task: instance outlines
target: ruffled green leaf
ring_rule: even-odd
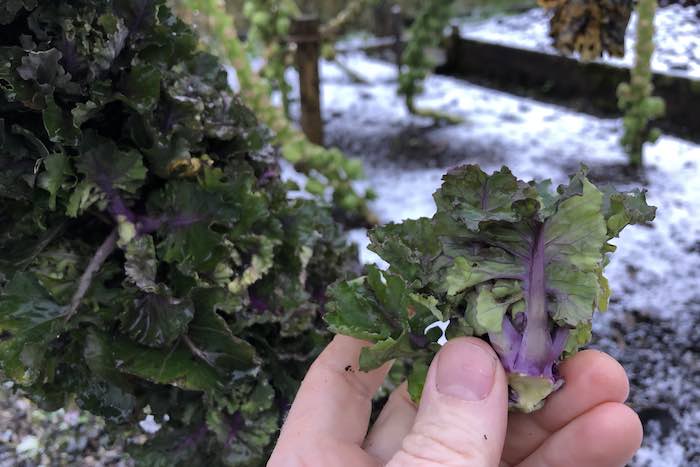
[[[120,328],[122,332],[141,345],[157,348],[162,348],[170,345],[185,332],[194,315],[194,307],[191,300],[172,297],[168,290],[164,289],[153,293],[146,293],[136,299],[131,307],[127,308],[120,316],[121,324]]]
[[[469,324],[477,334],[498,333],[502,331],[502,324],[504,317],[512,305],[522,299],[522,294],[517,294],[510,296],[505,300],[497,298],[493,288],[489,285],[483,285],[476,288],[477,292],[470,299],[468,305],[467,316]]]
[[[208,362],[220,371],[232,377],[238,377],[245,372],[252,370],[259,365],[260,361],[253,346],[244,340],[234,335],[222,317],[213,309],[198,304],[196,316],[189,326],[189,336],[198,350],[199,357]]]
[[[416,220],[407,220],[399,224],[392,223],[372,229],[369,234],[371,242],[368,248],[376,253],[390,263],[392,272],[399,273],[408,281],[417,280],[423,280],[429,270],[430,263],[441,251],[441,246],[436,234],[435,227],[428,219],[420,219]]]
[[[158,103],[160,98],[161,84],[161,74],[157,69],[148,64],[138,64],[132,68],[121,89],[121,93],[117,97],[139,113],[145,113],[152,112]]]
[[[80,133],[79,129],[74,126],[72,116],[57,105],[53,98],[46,98],[46,107],[42,114],[44,125],[50,141],[68,146],[75,146],[78,144]]]
[[[636,190],[626,193],[619,193],[611,186],[603,188],[603,210],[606,221],[608,238],[612,238],[617,237],[624,228],[630,224],[639,224],[648,222],[655,217],[656,207],[650,206],[646,203],[646,195],[644,191]]]
[[[154,242],[152,236],[148,235],[142,235],[127,244],[124,249],[125,261],[124,268],[125,274],[129,281],[139,289],[145,292],[154,293],[157,289],[156,277],[158,261],[155,252]]]
[[[474,259],[461,257],[454,258],[454,264],[448,271],[445,277],[445,288],[448,295],[453,296],[460,292],[489,280],[514,277],[522,277],[526,269],[520,264],[509,264],[498,261],[482,260],[480,256]]]
[[[443,184],[441,188],[434,196],[438,210],[447,212],[470,230],[478,230],[480,223],[484,221],[515,221],[519,215],[514,208],[515,201],[524,199],[523,186],[512,174],[509,169],[505,167],[490,176],[474,166],[464,166],[450,172],[443,177]]]
[[[407,390],[411,398],[414,403],[419,403],[427,375],[429,365],[422,361],[415,361],[407,378]]]
[[[592,271],[602,263],[601,247],[607,242],[605,220],[602,210],[603,194],[588,181],[584,179],[582,183],[582,192],[560,200],[553,215],[547,219],[544,226],[545,254],[558,262],[568,263],[583,271]],[[575,178],[573,184],[579,181]]]
[[[50,353],[49,344],[55,340],[64,328],[63,307],[53,301],[47,292],[31,273],[17,273],[7,285],[0,296],[0,361],[5,374],[22,385],[31,385],[45,374],[47,357]]]
[[[393,322],[389,322],[380,314],[376,313],[377,305],[369,298],[370,293],[364,282],[364,278],[353,281],[340,283],[331,287],[328,292],[333,301],[327,307],[328,313],[323,317],[333,332],[349,335],[362,339],[377,341],[386,339],[390,337],[396,326]]]
[[[81,157],[77,165],[79,171],[104,191],[110,191],[118,188],[129,193],[135,193],[142,185],[146,177],[147,170],[142,161],[142,156],[135,150],[121,151],[113,141],[100,136],[92,132],[86,132],[80,145]]]
[[[113,340],[110,344],[111,353],[116,369],[125,374],[135,376],[154,383],[167,385],[186,390],[209,392],[218,391],[224,387],[217,370],[207,363],[193,356],[192,352],[182,343],[178,341],[169,348],[159,349],[146,347],[124,338]]]
[[[50,195],[49,204],[49,209],[53,211],[56,209],[56,199],[59,191],[66,178],[71,172],[71,168],[67,155],[60,153],[53,153],[44,160],[44,165],[46,169],[45,179],[43,183]]]

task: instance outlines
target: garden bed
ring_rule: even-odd
[[[570,106],[596,115],[615,116],[619,114],[616,95],[619,84],[629,80],[629,69],[634,58],[636,15],[632,17],[626,39],[626,54],[624,58],[606,57],[587,63],[560,54],[552,45],[548,34],[549,26],[548,13],[541,9],[533,9],[517,15],[495,17],[481,21],[465,21],[459,29],[460,36],[450,38],[446,64],[440,67],[441,72],[516,93]],[[667,114],[657,122],[666,132],[697,140],[700,136],[700,115],[696,110],[700,105],[700,20],[696,16],[696,9],[674,5],[660,10],[656,18],[657,34],[656,38],[657,48],[653,60],[655,93],[666,100]]]
[[[700,78],[700,16],[700,5],[685,8],[675,4],[658,10],[655,20],[656,33],[655,37],[656,49],[652,62],[653,72],[672,74],[696,79]],[[484,20],[464,20],[460,25],[460,33],[462,37],[493,43],[553,54],[559,53],[552,45],[549,35],[549,14],[545,9],[537,8],[515,15],[497,15]],[[636,29],[636,13],[633,13],[626,35],[624,58],[604,57],[595,62],[628,67],[633,64]]]
[[[591,178],[629,188],[643,186],[649,189],[649,202],[659,207],[657,219],[651,227],[629,227],[607,272],[615,293],[608,313],[596,317],[594,347],[610,353],[622,362],[631,378],[630,404],[641,414],[646,433],[644,445],[630,466],[674,467],[700,463],[700,390],[695,382],[700,378],[700,291],[697,287],[700,253],[700,146],[666,135],[647,150],[648,168],[643,180],[630,175],[625,168],[625,156],[618,144],[622,122],[616,119],[603,119],[439,76],[432,77],[426,82],[427,93],[416,102],[421,106],[439,109],[465,118],[464,124],[444,127],[406,113],[402,100],[396,96],[396,67],[355,54],[344,61],[369,81],[359,85],[333,64],[322,64],[322,97],[328,142],[364,160],[368,179],[362,183],[373,187],[379,196],[373,208],[383,222],[432,215],[434,208],[431,196],[445,170],[462,163],[478,163],[487,171],[507,164],[519,178],[550,178],[560,183],[583,162],[591,168]],[[129,465],[118,444],[104,437],[99,420],[69,410],[47,415],[20,398],[0,396],[0,420],[8,429],[0,440],[0,466],[71,463],[81,458],[82,465]],[[352,231],[351,238],[365,246],[365,231]],[[361,258],[366,262],[382,262],[365,248]]]

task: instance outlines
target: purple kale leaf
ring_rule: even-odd
[[[552,192],[549,182],[524,182],[516,179],[506,167],[489,176],[476,166],[464,166],[445,175],[442,188],[434,194],[438,212],[431,218],[380,227],[370,234],[373,249],[391,265],[383,281],[371,280],[372,268],[368,277],[332,289],[331,313],[325,317],[334,331],[376,341],[360,362],[373,362],[366,369],[375,368],[388,359],[367,356],[375,349],[392,358],[421,355],[428,346],[414,338],[402,341],[403,334],[423,335],[427,320],[449,320],[448,337],[473,334],[489,341],[499,355],[509,377],[512,407],[529,412],[539,408],[545,398],[563,383],[558,374],[558,363],[590,339],[592,317],[596,310],[606,308],[610,292],[603,270],[614,247],[608,242],[627,225],[648,222],[654,218],[655,208],[647,206],[644,192],[619,193],[612,187],[599,189],[588,180],[583,170],[571,177],[570,184]],[[386,307],[378,297],[399,280],[405,288],[402,306]],[[431,303],[433,308],[413,306],[408,297],[417,296]],[[395,322],[397,329],[378,328],[378,324]],[[419,397],[420,388],[418,384],[412,396]],[[362,284],[372,282],[376,284],[369,288]]]

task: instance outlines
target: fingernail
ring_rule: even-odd
[[[436,383],[438,392],[467,401],[476,401],[483,400],[491,391],[494,381],[496,362],[492,355],[480,347],[467,341],[460,340],[447,344],[438,355]]]

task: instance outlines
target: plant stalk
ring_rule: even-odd
[[[106,238],[94,254],[80,278],[77,288],[65,313],[65,322],[69,321],[76,313],[95,276],[99,271],[106,260],[116,248],[118,236],[118,231],[115,227]]]

